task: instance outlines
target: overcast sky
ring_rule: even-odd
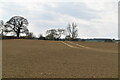
[[[45,36],[45,31],[49,29],[56,28],[62,28],[66,29],[67,25],[70,23],[74,22],[78,25],[79,35],[80,38],[118,38],[118,1],[120,0],[75,0],[66,0],[68,1],[62,0],[40,0],[0,0],[0,20],[3,20],[4,22],[8,21],[11,17],[16,16],[21,16],[28,19],[29,23],[28,29],[32,32],[37,36],[40,34],[44,34]]]

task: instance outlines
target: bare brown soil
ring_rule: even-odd
[[[51,41],[31,40],[3,40],[3,78],[117,78],[118,76],[118,61],[117,44],[115,43],[107,43],[89,42],[74,42],[70,43],[65,41],[64,43],[61,41]],[[89,48],[86,48],[75,45],[77,44],[82,45]],[[94,48],[95,49],[88,49],[90,48]],[[111,50],[112,50],[112,52],[108,51]],[[72,46],[74,47],[69,47]]]

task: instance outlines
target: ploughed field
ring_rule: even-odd
[[[5,78],[117,78],[118,76],[118,48],[117,43],[113,43],[95,42],[79,42],[59,41],[54,41],[30,40],[19,40],[21,39],[16,40],[12,39],[14,40],[3,40],[3,52],[2,56],[3,60],[3,65],[2,77]]]

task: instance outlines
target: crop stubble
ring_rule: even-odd
[[[100,42],[102,43],[92,42],[74,42],[70,43],[66,41],[64,43],[61,41],[51,41],[33,40],[3,40],[3,78],[93,78],[91,77],[98,78],[117,78],[118,76],[118,63],[117,44],[115,43],[106,43]],[[98,49],[98,50],[93,50],[81,47],[77,48],[73,48],[76,47],[78,47],[76,44],[82,45],[88,47]],[[105,52],[105,50],[113,50],[113,52]],[[71,47],[70,47],[64,44],[65,43],[75,47]],[[98,51],[100,50],[104,50],[102,51]]]

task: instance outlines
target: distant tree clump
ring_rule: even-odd
[[[32,32],[28,32],[27,34],[27,38],[31,39],[35,38],[34,34]]]
[[[46,35],[47,33],[46,39],[55,40],[56,39],[60,39],[62,34],[66,33],[65,32],[65,30],[63,29],[49,29],[51,30],[47,30]]]
[[[58,38],[60,39],[62,35],[65,35],[65,29],[57,29]]]
[[[12,33],[18,37],[20,37],[20,33],[24,33],[24,34],[28,33],[28,31],[27,27],[29,23],[28,24],[28,20],[23,17],[19,16],[15,16],[13,17],[8,21],[6,22],[5,27],[5,32],[8,33]]]
[[[69,24],[67,28],[67,34],[66,38],[72,40],[76,39],[78,35],[78,31],[77,26],[75,23],[71,23],[73,24]]]
[[[32,39],[47,40],[66,40],[64,39],[68,40],[77,40],[78,35],[78,31],[77,26],[75,23],[68,24],[66,31],[65,29],[59,29],[61,28],[55,29],[51,29],[46,31],[46,35],[44,38],[43,35],[39,35],[37,39],[31,31],[30,33],[27,27],[28,25],[29,24],[27,19],[23,17],[19,16],[15,16],[13,17],[4,24],[3,20],[0,20],[0,36],[2,36],[2,38],[9,39],[9,38],[11,39],[15,38],[16,39],[20,38],[18,39]],[[62,37],[65,35],[66,32],[66,37],[63,39]],[[5,36],[8,35],[11,34],[11,38],[10,36]],[[23,34],[26,34],[24,37]],[[22,33],[22,37],[21,35]]]
[[[38,37],[39,40],[45,40],[45,36],[44,38],[42,34],[41,33]]]
[[[55,29],[50,29],[52,30],[47,30],[46,33],[47,34],[46,39],[48,39],[53,40],[57,38],[57,30]]]

